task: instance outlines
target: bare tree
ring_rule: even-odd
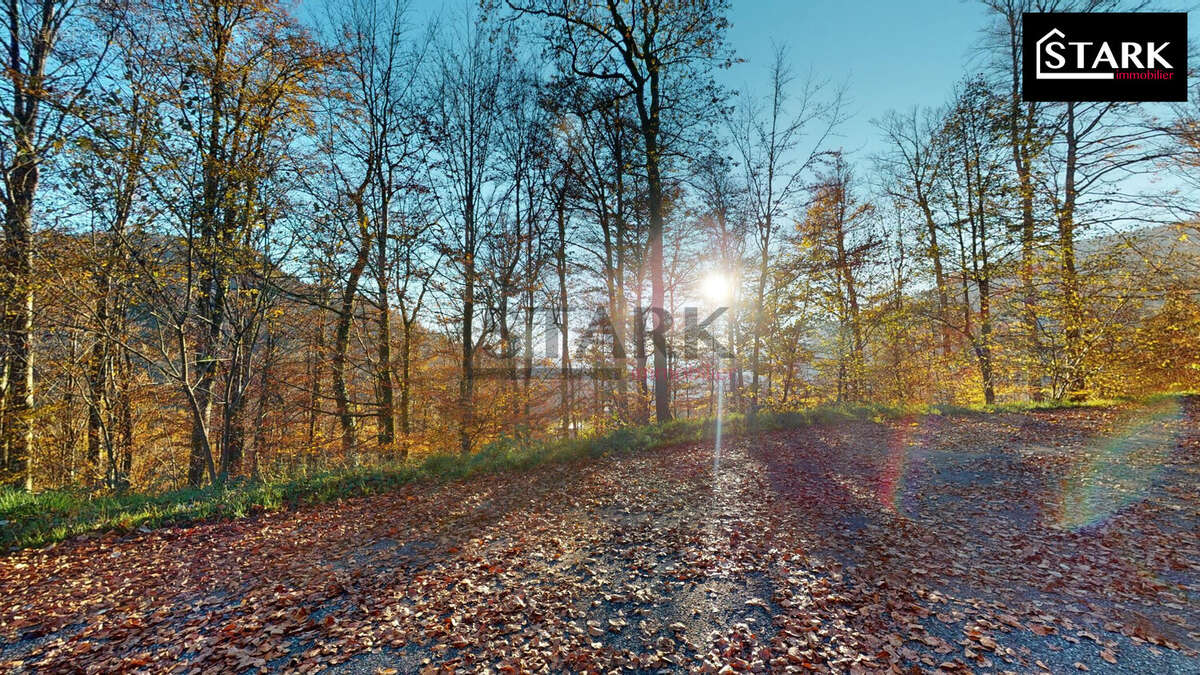
[[[374,375],[377,403],[377,439],[380,447],[390,447],[396,441],[392,345],[392,278],[396,261],[390,258],[396,238],[419,236],[427,227],[424,217],[404,218],[396,210],[406,204],[405,195],[424,190],[416,160],[424,150],[424,116],[415,97],[425,48],[409,46],[405,21],[406,6],[370,0],[357,0],[346,9],[336,32],[343,37],[354,113],[352,125],[341,134],[365,181],[362,199],[371,244],[366,261],[372,270],[377,329]],[[416,233],[402,231],[407,225],[420,228]]]
[[[1069,102],[1056,109],[1057,115],[1049,121],[1053,142],[1045,152],[1046,192],[1053,209],[1055,229],[1054,255],[1057,259],[1060,305],[1056,324],[1061,328],[1062,368],[1055,369],[1054,378],[1061,381],[1066,390],[1056,387],[1056,395],[1062,393],[1076,400],[1087,396],[1090,350],[1103,335],[1102,327],[1107,323],[1090,312],[1079,267],[1077,241],[1082,232],[1101,224],[1158,222],[1155,213],[1165,205],[1161,195],[1150,194],[1139,186],[1136,178],[1156,171],[1157,162],[1173,157],[1176,150],[1166,143],[1167,131],[1138,104]]]
[[[207,473],[213,481],[220,480],[213,450],[220,444],[212,432],[212,411],[220,393],[220,377],[231,355],[247,356],[253,345],[243,342],[257,334],[229,311],[257,291],[243,284],[247,278],[258,278],[263,252],[255,250],[255,234],[288,210],[279,198],[287,192],[271,182],[284,179],[299,131],[311,127],[312,76],[328,66],[329,57],[278,4],[225,0],[189,3],[167,0],[153,7],[147,20],[165,28],[163,46],[147,47],[140,53],[139,67],[162,69],[164,88],[157,96],[170,111],[169,143],[160,143],[158,157],[165,170],[155,173],[152,188],[173,223],[183,250],[169,252],[171,258],[183,261],[183,290],[158,278],[143,278],[145,294],[156,299],[155,312],[164,335],[158,349],[186,398],[192,421],[188,482],[197,487]],[[242,405],[227,390],[224,405]],[[137,263],[144,267],[152,263],[142,255]]]
[[[996,346],[994,308],[998,272],[1006,261],[1011,236],[1004,223],[1004,197],[1009,194],[1008,175],[1003,166],[1003,134],[995,120],[1001,119],[1004,103],[982,80],[970,80],[963,86],[940,131],[940,141],[945,147],[947,165],[942,187],[948,210],[950,231],[958,243],[959,259],[958,277],[962,293],[961,322],[953,325],[968,341],[976,359],[985,403],[991,406],[996,400],[995,350]]]
[[[643,144],[648,208],[648,269],[651,285],[651,315],[663,316],[665,293],[663,270],[663,232],[666,208],[663,175],[668,156],[685,150],[688,134],[696,130],[699,122],[711,118],[722,97],[706,68],[725,59],[723,36],[727,24],[724,0],[678,3],[661,0],[639,0],[628,3],[594,0],[547,0],[537,3],[510,2],[509,6],[520,13],[547,18],[549,42],[566,63],[566,69],[574,75],[612,82],[623,88],[622,97],[630,99],[637,113],[638,129]],[[671,419],[667,356],[661,348],[654,349],[655,419],[661,422]]]
[[[826,300],[839,322],[836,338],[837,357],[836,392],[837,401],[860,400],[864,396],[863,381],[866,348],[864,323],[862,270],[870,261],[871,253],[880,243],[870,230],[870,220],[874,212],[874,204],[860,200],[855,194],[855,186],[851,168],[838,151],[832,155],[829,167],[812,188],[812,199],[801,228],[801,246],[807,250],[811,268],[824,287]]]
[[[510,254],[513,267],[512,289],[506,289],[502,314],[507,314],[507,296],[511,293],[519,306],[523,327],[520,399],[524,425],[530,425],[534,325],[538,291],[541,284],[541,274],[547,260],[545,240],[549,228],[546,217],[549,211],[549,174],[552,152],[551,120],[543,100],[543,83],[532,70],[521,70],[513,74],[504,112],[504,130],[500,140],[505,170],[512,189],[511,199],[513,231],[507,241],[514,245]],[[501,326],[501,338],[515,385],[516,377],[516,347],[506,316]]]
[[[502,108],[503,84],[512,64],[501,47],[501,40],[481,17],[467,17],[461,34],[444,36],[437,50],[436,65],[429,91],[437,178],[442,225],[439,234],[445,256],[455,274],[451,282],[460,290],[457,297],[461,371],[458,396],[460,453],[470,454],[473,440],[476,353],[491,332],[490,315],[483,311],[483,326],[477,325],[485,248],[504,189],[490,179],[499,156],[498,134]]]
[[[579,238],[579,244],[593,262],[582,262],[581,267],[596,272],[603,286],[606,311],[593,332],[602,331],[610,335],[613,367],[617,390],[616,412],[624,420],[632,410],[629,395],[628,356],[630,323],[628,288],[629,269],[640,245],[632,235],[631,204],[636,201],[637,182],[627,173],[632,156],[637,154],[634,123],[624,111],[621,98],[603,83],[572,82],[560,90],[556,107],[573,121],[567,128],[565,140],[574,160],[572,196],[577,211],[597,227],[584,229]]]
[[[927,257],[932,267],[937,301],[936,319],[940,324],[942,356],[951,355],[951,332],[948,328],[949,314],[949,290],[945,264],[945,245],[939,241],[940,226],[935,217],[933,200],[944,171],[952,170],[945,165],[941,146],[936,142],[938,120],[932,111],[922,112],[915,109],[903,114],[891,112],[877,124],[891,148],[876,160],[885,176],[887,188],[893,198],[918,210],[922,220],[922,237]]]
[[[1022,100],[1022,15],[1027,12],[1081,12],[1138,11],[1147,5],[1143,2],[1128,3],[1117,0],[981,0],[993,16],[993,22],[985,31],[985,40],[982,46],[991,55],[998,91],[1005,91],[1007,108],[1002,115],[1016,184],[1014,192],[1020,212],[1021,258],[1018,272],[1021,280],[1020,314],[1025,336],[1027,386],[1031,399],[1040,400],[1045,394],[1042,379],[1047,363],[1047,349],[1039,316],[1040,302],[1035,271],[1041,246],[1047,234],[1039,223],[1057,219],[1057,214],[1039,214],[1039,186],[1043,181],[1045,153],[1062,128],[1053,121],[1062,105]]]
[[[81,392],[87,406],[85,458],[90,472],[103,467],[104,483],[113,488],[127,487],[133,451],[130,353],[125,349],[136,314],[132,307],[130,288],[134,280],[127,250],[143,241],[145,225],[156,213],[148,203],[145,173],[162,131],[149,92],[161,90],[161,71],[139,68],[136,25],[141,16],[124,3],[113,4],[90,16],[99,33],[110,36],[116,48],[113,60],[107,64],[106,76],[80,105],[81,130],[62,168],[68,179],[65,191],[80,205],[88,217],[87,242],[81,262],[93,283],[81,288],[66,281],[63,269],[53,270],[63,293],[88,311],[78,312],[69,325],[85,332],[90,342]]]
[[[82,14],[77,0],[11,0],[2,15],[6,57],[4,77],[0,78],[0,113],[4,123],[0,147],[0,203],[3,207],[4,236],[0,274],[0,310],[3,354],[0,373],[0,481],[30,490],[33,486],[29,460],[34,432],[34,303],[35,285],[33,261],[34,237],[34,216],[44,162],[73,134],[83,97],[105,64],[108,40],[102,33],[93,43],[63,39]]]
[[[748,99],[737,118],[731,121],[733,143],[742,162],[746,191],[753,217],[752,239],[757,267],[755,281],[751,354],[750,414],[758,410],[763,335],[767,325],[766,306],[770,283],[770,259],[778,240],[779,221],[786,221],[798,194],[805,186],[802,179],[826,151],[825,144],[841,118],[840,94],[834,91],[827,101],[825,87],[811,78],[796,87],[796,79],[787,60],[786,47],[776,47],[769,73],[770,88],[765,104]]]

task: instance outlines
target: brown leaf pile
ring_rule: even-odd
[[[691,446],[439,486],[414,486],[386,495],[234,522],[78,540],[1,559],[0,669],[177,672],[316,671],[331,667],[360,672],[473,671],[486,667],[503,672],[668,668],[703,672],[822,671],[848,672],[1102,670],[1124,664],[1137,671],[1156,658],[1195,667],[1200,611],[1190,595],[1200,588],[1200,437],[1194,403],[1182,414],[1143,425],[1132,440],[1118,438],[1131,411],[1090,409],[822,426],[740,440],[714,476],[709,446]],[[1080,524],[1079,512],[1100,516]]]

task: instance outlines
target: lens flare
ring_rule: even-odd
[[[723,304],[728,302],[732,296],[732,289],[730,280],[724,275],[718,272],[712,272],[701,280],[700,291],[704,299],[718,305]]]
[[[1170,398],[1133,414],[1117,425],[1116,431],[1109,436],[1094,439],[1094,445],[1087,449],[1084,460],[1078,468],[1062,479],[1055,514],[1055,524],[1064,529],[1079,530],[1102,523],[1127,506],[1145,500],[1177,443],[1183,412],[1178,399]]]
[[[897,428],[893,429],[889,436],[885,457],[876,483],[876,493],[878,501],[882,508],[904,515],[908,515],[903,501],[906,493],[905,479],[912,460],[909,449],[921,446],[924,429],[919,416],[913,416],[901,420]]]

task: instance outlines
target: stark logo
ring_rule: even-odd
[[[1023,98],[1028,101],[1187,101],[1187,14],[1179,12],[1120,13],[1027,13],[1023,15]]]

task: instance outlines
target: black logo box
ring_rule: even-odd
[[[1023,60],[1022,95],[1025,101],[1046,102],[1153,102],[1182,102],[1187,100],[1187,14],[1183,12],[1116,12],[1108,13],[1023,13]],[[1132,59],[1122,67],[1122,42],[1141,44],[1141,68]],[[1116,69],[1105,61],[1093,66],[1102,43],[1108,43],[1116,60]],[[1168,44],[1155,52],[1172,67],[1166,68],[1158,61],[1147,63],[1147,43]],[[1047,67],[1058,60],[1048,55],[1050,42],[1064,43],[1055,51],[1066,59],[1063,66],[1056,69]],[[1092,43],[1082,47],[1085,57],[1084,69],[1077,68],[1078,46],[1069,44],[1073,42]],[[1041,78],[1038,73],[1039,57],[1041,61]]]

